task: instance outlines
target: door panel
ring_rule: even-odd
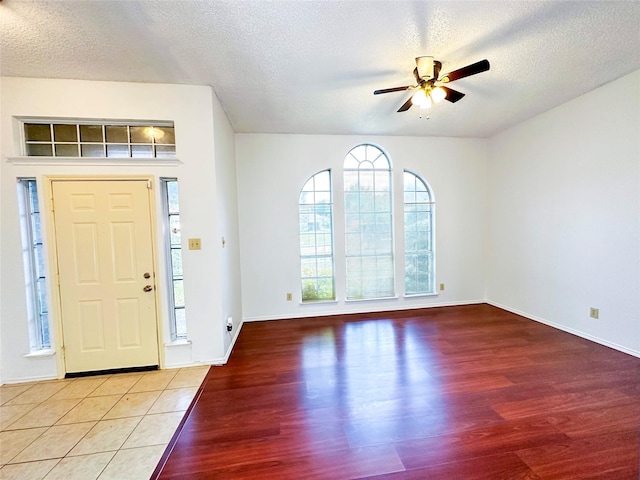
[[[154,365],[158,364],[157,326],[155,299],[155,288],[145,292],[145,286],[153,284],[153,253],[149,193],[146,181],[53,181],[55,230],[60,281],[60,292],[66,373]],[[144,273],[151,273],[151,279],[144,279]]]

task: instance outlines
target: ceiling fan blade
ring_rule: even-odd
[[[383,89],[376,90],[374,91],[374,95],[393,92],[401,91],[405,91],[413,86],[401,86],[403,87],[398,87]]]
[[[444,89],[446,93],[446,95],[445,99],[452,103],[454,103],[458,101],[463,98],[465,94],[447,87],[441,86],[443,87],[438,87]]]
[[[429,79],[434,78],[434,58],[430,56],[423,56],[419,57],[416,57],[415,61],[416,61],[418,76],[422,79]]]
[[[408,110],[412,105],[412,97],[408,97],[410,98],[396,111],[399,112],[403,112]]]
[[[442,82],[450,82],[466,77],[480,73],[486,71],[490,69],[489,61],[485,59],[475,63],[459,69],[449,73],[443,76],[440,80]]]

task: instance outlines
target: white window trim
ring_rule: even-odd
[[[38,156],[13,156],[6,158],[6,162],[14,165],[35,166],[176,166],[184,163],[176,158],[151,158],[145,159],[125,157],[60,157]]]

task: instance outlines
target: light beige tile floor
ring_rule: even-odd
[[[173,370],[111,375],[0,386],[0,479],[52,480],[56,479],[77,480],[148,480],[208,370],[207,366]]]

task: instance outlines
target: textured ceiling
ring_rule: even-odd
[[[640,68],[640,2],[636,1],[309,1],[184,1],[116,0],[36,1],[5,0],[0,3],[0,74],[12,76],[212,85],[236,132],[466,136],[486,137]],[[414,57],[429,54],[442,62],[444,73],[485,58],[491,62],[491,70],[449,85],[468,95],[458,103],[441,102],[431,110],[430,119],[419,118],[416,106],[404,113],[395,113],[409,96],[406,91],[373,96],[374,89],[413,84]]]

